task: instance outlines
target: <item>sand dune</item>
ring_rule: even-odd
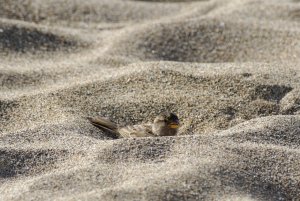
[[[36,0],[16,1],[0,1],[0,148],[0,200],[248,200],[300,200],[300,170],[300,117],[299,18],[300,3],[296,1],[225,0],[195,1],[185,0],[159,1],[111,0],[65,1],[53,0],[45,2]],[[121,125],[134,124],[153,120],[156,114],[168,109],[178,114],[182,123],[178,136],[171,137],[149,138],[112,139],[108,134],[90,125],[85,117],[99,115],[112,119]]]

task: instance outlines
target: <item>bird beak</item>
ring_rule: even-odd
[[[180,124],[179,126],[179,123],[173,122],[169,124],[169,127],[174,129],[179,128]]]

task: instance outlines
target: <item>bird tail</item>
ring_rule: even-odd
[[[91,117],[87,117],[87,118],[90,122],[92,124],[97,127],[101,129],[112,133],[116,135],[117,136],[119,135],[118,131],[118,127],[117,124],[114,123],[106,119],[101,117],[97,117],[93,118]]]

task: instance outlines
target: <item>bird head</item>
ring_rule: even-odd
[[[153,131],[158,135],[162,136],[167,135],[176,135],[178,129],[180,125],[178,116],[176,114],[168,112],[164,112],[156,117],[154,121],[153,127]]]

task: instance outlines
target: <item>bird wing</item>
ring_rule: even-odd
[[[114,123],[102,117],[94,117],[96,118],[87,117],[87,118],[90,122],[90,123],[99,128],[103,130],[108,131],[118,136],[119,134],[117,130],[118,130],[118,128],[117,124]]]
[[[126,138],[137,137],[152,137],[156,136],[152,133],[152,124],[141,124],[139,125],[135,125],[123,127],[119,129],[118,130],[118,131],[122,137]]]

